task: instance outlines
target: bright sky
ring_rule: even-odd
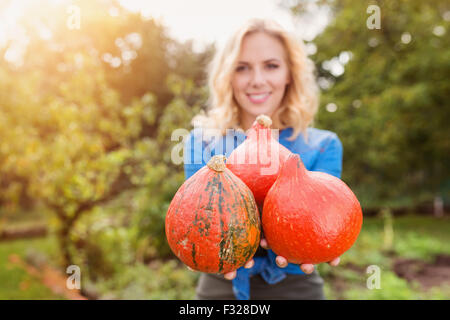
[[[296,21],[288,11],[279,6],[280,0],[150,0],[120,0],[121,5],[133,11],[141,11],[144,16],[150,16],[160,20],[168,29],[172,36],[180,40],[194,39],[194,43],[200,47],[205,43],[214,42],[221,46],[234,29],[248,19],[255,17],[270,17],[278,22],[287,29],[294,32],[303,39],[311,40],[326,24],[328,20],[326,13],[322,12],[301,21]]]
[[[327,25],[329,14],[326,9],[318,10],[313,1],[304,1],[310,5],[309,10],[316,13],[300,18],[294,18],[287,10],[280,7],[281,0],[118,0],[122,6],[132,11],[140,11],[143,16],[152,17],[158,20],[167,28],[170,35],[176,39],[183,41],[190,39],[194,39],[194,49],[201,50],[205,44],[214,42],[221,47],[232,31],[248,19],[255,17],[269,17],[277,21],[288,30],[293,31],[300,39],[311,40]],[[0,0],[0,47],[5,44],[8,38],[17,40],[22,39],[23,44],[19,44],[16,48],[10,48],[10,56],[19,56],[26,44],[27,39],[23,34],[23,29],[15,22],[23,13],[25,8],[36,0],[16,0],[9,2],[9,5],[2,5]],[[65,4],[69,6],[76,2],[69,0],[39,0],[57,4]],[[83,17],[83,12],[81,12],[81,25]]]

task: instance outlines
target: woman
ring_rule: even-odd
[[[318,91],[314,75],[314,65],[307,57],[301,43],[274,21],[262,19],[252,19],[240,28],[229,40],[223,49],[217,53],[212,62],[209,74],[210,102],[208,113],[196,116],[193,120],[194,128],[186,141],[185,150],[185,174],[187,179],[203,166],[214,154],[224,154],[228,157],[234,148],[245,140],[245,131],[249,129],[258,115],[265,114],[272,118],[272,128],[279,130],[279,142],[292,152],[299,154],[308,170],[325,172],[340,177],[342,166],[342,145],[336,134],[329,131],[316,129],[310,127],[318,108]],[[252,260],[238,270],[224,275],[202,274],[197,289],[197,299],[324,299],[323,280],[311,264],[296,265],[288,263],[284,257],[275,255],[267,246],[267,242],[262,238],[260,247]],[[328,263],[336,267],[339,263],[339,257]]]

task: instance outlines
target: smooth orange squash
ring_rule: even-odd
[[[269,116],[260,115],[253,124],[251,129],[249,129],[246,140],[233,151],[227,161],[227,167],[247,185],[253,193],[258,206],[262,207],[265,196],[275,181],[280,170],[282,164],[291,153],[290,151],[273,138],[271,128],[272,121]]]
[[[265,199],[262,216],[263,231],[270,247],[276,254],[285,257],[289,262],[298,264],[305,263],[317,264],[323,262],[328,262],[340,256],[351,247],[358,237],[362,224],[362,212],[359,202],[354,194],[342,180],[326,173],[309,171],[304,166],[299,156],[295,154],[291,154],[284,164],[276,181],[269,191]]]

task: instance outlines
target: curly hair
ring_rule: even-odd
[[[209,96],[207,113],[202,112],[193,118],[192,123],[194,127],[211,128],[218,129],[223,135],[227,129],[240,129],[240,109],[233,96],[231,81],[237,62],[243,40],[246,35],[258,32],[263,32],[279,39],[286,49],[291,80],[287,87],[285,95],[280,105],[272,116],[272,128],[281,129],[292,127],[293,132],[289,140],[295,139],[299,133],[303,133],[306,139],[306,128],[312,124],[318,109],[319,97],[319,92],[314,72],[315,68],[314,64],[307,56],[302,40],[297,39],[283,28],[276,22],[270,19],[262,19],[258,18],[249,20],[230,37],[223,48],[216,53],[209,66],[208,75]]]

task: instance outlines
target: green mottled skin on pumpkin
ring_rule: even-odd
[[[224,170],[217,170],[207,165],[182,184],[171,203],[166,218],[166,235],[171,249],[185,264],[198,271],[213,273],[225,273],[236,270],[250,260],[258,248],[260,236],[260,217],[252,193],[244,183],[240,180],[216,158],[212,163],[218,164]]]

